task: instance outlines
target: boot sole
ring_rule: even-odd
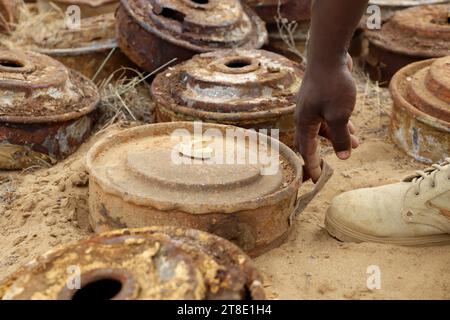
[[[358,243],[365,242],[369,242],[407,246],[422,246],[445,245],[450,245],[450,234],[443,234],[412,237],[379,237],[366,234],[351,229],[327,216],[325,219],[325,226],[329,234],[341,241],[346,242],[354,242]]]

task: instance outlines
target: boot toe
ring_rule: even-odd
[[[420,235],[427,235],[439,233],[439,230],[429,226],[409,223],[403,219],[402,215],[404,196],[408,186],[407,184],[400,183],[374,188],[359,189],[343,193],[335,198],[327,212],[326,217],[326,226],[332,235],[337,228],[341,233],[349,235],[359,235],[363,237],[367,236],[367,240],[372,237],[375,238],[403,238],[412,237]]]

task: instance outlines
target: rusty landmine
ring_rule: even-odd
[[[16,23],[19,17],[20,12],[19,11],[19,2],[15,0],[0,0],[0,32],[8,32],[13,28],[13,24]]]
[[[268,136],[237,127],[206,123],[182,122],[174,122],[141,126],[114,134],[104,138],[92,147],[87,156],[87,168],[89,172],[89,214],[91,226],[97,233],[112,229],[129,228],[164,225],[192,228],[212,233],[235,243],[251,256],[256,256],[282,244],[288,237],[293,217],[302,211],[331,175],[329,167],[324,166],[323,174],[312,193],[298,194],[303,175],[301,158],[285,145]]]
[[[18,52],[1,50],[0,55],[0,169],[19,169],[38,164],[42,166],[42,161],[51,163],[58,159],[62,159],[73,153],[88,136],[91,130],[94,118],[94,111],[99,100],[99,95],[95,86],[91,81],[73,70],[68,69],[59,62],[45,55],[29,52]]]
[[[69,7],[74,5],[80,8],[81,19],[82,18],[92,17],[108,13],[113,13],[116,9],[120,0],[50,0],[37,0],[37,6],[40,12],[46,11],[53,10],[53,6],[50,4],[52,3],[58,6],[65,12]]]
[[[156,0],[122,0],[117,13],[117,31],[120,47],[132,61],[145,70],[152,71],[169,61],[176,58],[180,61],[189,59],[196,53],[239,47],[250,49],[257,49],[262,47],[267,40],[267,33],[264,22],[248,7],[237,0],[172,0],[168,1]]]
[[[157,121],[161,122],[198,120],[206,122],[228,124],[246,128],[261,129],[280,129],[280,140],[289,146],[293,146],[293,138],[295,130],[294,115],[296,96],[300,88],[303,72],[301,66],[277,54],[262,50],[250,50],[236,49],[218,51],[194,56],[191,60],[170,68],[156,77],[152,84],[151,90],[156,106]]]
[[[386,23],[382,25],[381,30],[366,30],[366,36],[369,42],[369,51],[365,59],[367,69],[372,79],[386,84],[398,70],[410,63],[429,58],[442,57],[450,54],[450,23],[448,19],[450,10],[450,4],[439,4],[435,5],[418,6],[396,12]]]
[[[436,4],[440,4],[449,2],[449,0],[369,0],[369,6],[377,6],[381,12],[381,22],[383,23],[387,21],[398,11],[417,6]],[[361,20],[350,45],[349,52],[355,58],[367,53],[368,42],[364,35],[364,31],[368,25],[368,18],[370,18],[371,24],[377,20],[372,20],[377,11],[368,10]],[[380,78],[373,77],[374,80],[380,81]]]
[[[381,10],[381,17],[382,21],[386,21],[394,15],[398,11],[406,9],[412,7],[427,5],[443,4],[449,2],[449,0],[370,0],[368,5],[374,5],[378,6]]]
[[[283,18],[289,21],[306,21],[310,20],[311,14],[311,0],[244,0],[250,7],[254,9],[257,14],[268,24],[272,24],[276,23],[277,18]],[[280,6],[280,11],[278,14],[278,6]]]
[[[54,10],[48,14],[39,14],[30,18],[41,19],[45,27],[37,31],[33,30],[34,26],[24,22],[25,29],[21,29],[11,35],[8,47],[35,51],[41,53],[48,55],[61,62],[68,67],[80,72],[87,77],[90,78],[97,74],[96,78],[96,82],[108,77],[115,71],[123,66],[127,67],[133,65],[123,53],[119,50],[115,34],[115,18],[114,13],[107,13],[81,19],[80,28],[68,28],[64,19],[62,19],[59,13]],[[98,75],[97,71],[113,49],[114,51]]]
[[[191,229],[164,227],[151,227],[140,229],[124,229],[99,235],[52,250],[24,266],[4,280],[0,285],[0,298],[4,300],[21,299],[56,300],[103,300],[107,299],[124,300],[242,300],[246,299],[259,300],[265,299],[261,277],[249,258],[237,247],[225,240],[207,233]],[[81,275],[81,288],[76,288],[76,274]]]
[[[391,128],[392,137],[399,147],[417,160],[429,163],[433,163],[450,155],[450,56],[438,59],[432,59],[414,63],[400,70],[392,79],[390,89],[394,102]]]

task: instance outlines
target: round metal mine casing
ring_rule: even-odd
[[[228,241],[201,231],[181,228],[161,227],[153,227],[141,229],[125,229],[99,235],[55,249],[41,256],[19,269],[0,283],[0,300],[103,300],[107,299],[122,300],[265,300],[261,277],[246,254]],[[77,288],[77,276],[80,276],[81,287]]]
[[[432,59],[414,63],[400,70],[392,79],[390,89],[394,102],[391,128],[393,139],[399,147],[417,160],[429,163],[433,163],[450,156],[450,56],[438,59]]]
[[[61,8],[63,12],[66,12],[68,8],[72,6],[76,6],[80,8],[81,18],[91,17],[96,16],[107,13],[113,13],[117,8],[119,1],[117,0],[50,0],[37,0],[37,4],[39,12],[46,12],[44,11],[55,10],[51,3]]]
[[[194,228],[212,233],[234,242],[253,257],[281,244],[287,237],[292,216],[297,203],[297,194],[302,181],[302,160],[290,149],[276,140],[256,132],[231,126],[204,123],[184,122],[175,122],[141,126],[112,135],[97,143],[89,152],[87,158],[87,167],[90,174],[89,193],[90,222],[95,231],[100,232],[113,228],[139,227],[155,225],[167,225]],[[183,135],[186,140],[179,141]]]
[[[248,7],[237,0],[210,0],[206,1],[190,0],[122,0],[117,13],[117,32],[119,40],[119,46],[132,61],[145,70],[152,71],[175,58],[179,61],[187,60],[197,53],[240,47],[250,49],[261,48],[267,40],[267,33],[264,22]]]
[[[381,17],[383,22],[387,20],[397,11],[406,9],[412,7],[420,6],[425,5],[432,5],[446,3],[450,0],[370,0],[368,5],[374,5],[378,6],[381,10]]]
[[[29,52],[16,52],[2,50],[0,54],[0,169],[18,169],[28,167],[35,164],[43,164],[39,161],[52,162],[56,159],[62,159],[74,152],[83,141],[89,136],[94,120],[94,110],[99,100],[99,95],[95,86],[91,81],[73,70],[67,68],[59,62],[45,55]]]
[[[295,129],[294,120],[294,112],[297,95],[300,89],[303,71],[300,65],[277,54],[262,50],[252,50],[237,49],[218,51],[197,55],[190,60],[170,68],[157,76],[152,84],[151,90],[155,103],[158,122],[183,121],[200,121],[233,125],[240,127],[258,129],[279,129],[281,141],[289,146],[293,145]]]
[[[382,25],[381,30],[366,30],[365,34],[369,41],[369,51],[365,58],[366,62],[366,67],[372,79],[385,84],[389,82],[393,75],[401,68],[413,62],[430,58],[442,57],[450,54],[450,24],[448,21],[448,16],[450,9],[450,4],[439,4],[435,5],[418,6],[396,12],[387,22]]]
[[[273,24],[277,22],[277,18],[283,18],[289,21],[309,21],[311,16],[311,0],[244,0],[250,7],[254,9],[257,14],[268,24]]]
[[[109,77],[112,73],[122,67],[133,67],[132,62],[122,53],[118,47],[115,35],[115,17],[113,12],[98,15],[81,19],[79,27],[68,28],[66,19],[61,18],[60,13],[54,9],[46,15],[41,15],[42,23],[46,25],[45,29],[33,34],[34,24],[26,30],[24,26],[20,34],[12,34],[12,40],[16,46],[27,50],[34,51],[48,55],[61,62],[68,67],[80,72],[87,77],[91,79],[97,74],[95,81],[99,82],[104,79]],[[104,62],[109,55],[109,58],[102,68],[99,72],[100,67]]]

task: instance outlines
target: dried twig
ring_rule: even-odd
[[[277,15],[275,18],[279,35],[282,40],[287,46],[288,50],[299,57],[302,61],[306,62],[306,56],[300,52],[296,45],[295,37],[295,33],[298,27],[298,23],[295,21],[290,21],[286,18],[282,17],[281,10],[281,2],[282,1],[278,0],[277,11]]]
[[[92,78],[92,80],[94,83],[98,75],[102,71],[104,67],[111,57],[112,55],[115,51],[116,47],[112,48],[110,52],[109,52],[107,56],[99,67],[96,72]]]

